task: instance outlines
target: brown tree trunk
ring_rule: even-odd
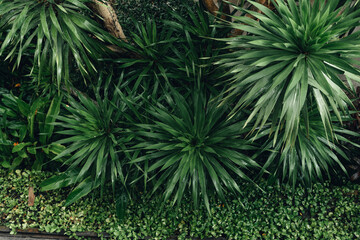
[[[202,0],[202,2],[206,9],[212,14],[216,16],[219,12],[220,9],[219,8],[215,3],[214,0]],[[230,8],[228,3],[222,2],[222,0],[218,0],[218,5],[222,7],[222,12],[226,14],[230,14]],[[222,19],[226,20],[227,18],[227,16],[223,14],[221,16]]]
[[[202,0],[203,3],[205,7],[211,14],[216,15],[217,15],[217,12],[219,9],[216,5],[213,0]]]
[[[122,41],[127,41],[126,37],[121,26],[119,22],[115,11],[113,7],[112,6],[112,1],[110,0],[101,1],[99,0],[91,0],[94,2],[88,5],[93,9],[93,11],[103,18],[104,25],[105,27],[108,31],[110,33],[115,37],[124,40]]]

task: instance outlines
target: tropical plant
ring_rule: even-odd
[[[53,144],[51,139],[54,129],[53,123],[60,110],[60,104],[63,96],[56,96],[51,99],[49,97],[38,97],[28,103],[10,93],[6,92],[2,94],[0,109],[0,116],[2,120],[0,124],[2,131],[2,140],[0,144],[3,149],[4,147],[4,151],[12,154],[4,154],[5,158],[3,158],[1,165],[6,168],[14,169],[27,160],[26,166],[30,166],[36,170],[40,170],[45,162],[64,148],[63,146],[57,144]]]
[[[348,8],[350,1],[341,8],[336,8],[339,1],[331,1],[325,2],[317,0],[313,2],[300,0],[297,4],[294,0],[287,1],[279,0],[273,3],[276,8],[275,12],[254,1],[248,1],[261,11],[261,13],[233,6],[239,11],[253,16],[257,21],[245,16],[234,16],[235,22],[229,22],[228,26],[244,31],[248,34],[225,39],[230,50],[229,54],[224,54],[218,63],[227,69],[225,74],[228,79],[227,83],[226,96],[221,102],[234,101],[234,107],[231,113],[230,117],[240,110],[246,108],[250,109],[251,113],[244,126],[251,126],[254,132],[263,134],[262,130],[266,125],[266,133],[270,138],[273,146],[279,153],[279,158],[269,158],[268,163],[275,162],[275,166],[282,166],[283,172],[282,176],[293,181],[299,180],[299,176],[303,177],[305,182],[313,180],[315,176],[321,178],[320,171],[329,172],[329,166],[338,162],[337,158],[330,151],[338,148],[334,145],[339,137],[335,130],[332,117],[336,116],[338,121],[342,122],[343,117],[349,114],[348,107],[352,107],[352,103],[344,91],[352,92],[341,79],[340,74],[348,76],[348,84],[352,86],[352,80],[359,81],[360,72],[355,67],[354,57],[359,53],[359,32],[339,38],[358,25],[360,18],[360,11],[353,8]],[[321,120],[322,127],[318,126],[318,115]]]
[[[4,54],[5,50],[9,49],[6,58],[16,62],[15,66],[19,67],[23,56],[29,54],[33,55],[33,67],[38,67],[38,76],[40,81],[45,68],[49,68],[58,88],[63,82],[69,83],[69,73],[75,64],[82,75],[86,77],[96,72],[96,60],[109,51],[104,43],[117,43],[112,36],[101,28],[98,23],[82,13],[90,10],[85,4],[89,0],[33,1],[11,0],[2,0],[0,6],[0,32],[5,33],[6,37],[1,44],[0,55]]]
[[[122,44],[131,53],[128,57],[114,60],[117,63],[121,63],[120,68],[125,69],[127,74],[126,82],[122,86],[130,86],[134,91],[138,91],[139,87],[143,91],[156,99],[161,96],[162,91],[168,91],[169,83],[173,86],[180,86],[184,88],[188,87],[189,82],[194,82],[200,79],[208,84],[213,83],[218,75],[214,74],[214,67],[212,64],[214,57],[218,55],[223,44],[213,38],[226,36],[228,29],[219,31],[216,27],[212,26],[216,19],[206,13],[202,7],[198,6],[194,9],[187,5],[187,13],[184,17],[176,13],[170,13],[175,20],[171,21],[164,20],[164,27],[159,31],[154,21],[149,19],[143,24],[133,23],[137,31],[130,33],[130,40],[134,44]]]
[[[352,106],[351,100],[343,92],[349,90],[338,74],[344,73],[354,80],[359,80],[360,72],[355,68],[353,57],[358,54],[360,41],[357,33],[342,38],[338,37],[347,32],[352,28],[358,25],[360,10],[349,13],[350,0],[343,8],[336,9],[337,1],[322,2],[317,0],[312,4],[308,1],[300,1],[297,5],[294,0],[285,1],[279,0],[274,3],[277,13],[272,11],[260,4],[250,1],[254,6],[261,10],[263,14],[233,6],[238,10],[254,16],[259,22],[244,16],[234,16],[235,22],[227,24],[231,27],[245,31],[249,34],[226,39],[229,49],[234,50],[220,59],[218,63],[227,68],[228,84],[227,95],[224,101],[228,99],[236,99],[236,104],[233,110],[232,114],[245,107],[251,106],[252,112],[247,122],[256,119],[253,129],[262,128],[270,119],[273,123],[274,131],[278,132],[283,125],[286,138],[286,144],[292,145],[296,139],[298,131],[301,113],[307,109],[306,103],[311,95],[316,102],[323,124],[330,136],[332,129],[330,107],[341,122],[340,111],[346,111],[346,104]],[[304,114],[304,121],[308,122],[311,120]]]
[[[0,160],[2,167],[4,162],[9,160],[11,157],[11,148],[7,146],[11,144],[11,143],[12,142],[8,141],[8,137],[9,137],[3,129],[4,122],[6,119],[4,120],[4,117],[2,117],[2,121],[0,123],[1,128],[0,129],[0,152],[1,150]],[[5,109],[1,104],[0,106],[0,116],[4,116],[5,110]],[[4,94],[8,93],[6,89],[4,89],[0,88],[0,96],[2,96]]]
[[[152,194],[158,190],[163,191],[164,202],[173,196],[173,204],[180,203],[187,191],[191,192],[194,206],[197,206],[201,197],[206,207],[210,213],[209,195],[215,193],[225,202],[225,193],[230,192],[237,194],[241,193],[239,179],[251,181],[242,168],[247,171],[260,166],[248,156],[248,151],[255,150],[255,146],[248,141],[242,136],[249,130],[243,127],[245,121],[226,121],[227,107],[217,107],[215,103],[210,103],[205,95],[199,90],[194,90],[187,99],[173,89],[171,93],[166,95],[168,108],[160,103],[146,110],[150,116],[151,123],[136,125],[141,129],[136,133],[141,139],[134,149],[145,149],[144,155],[131,161],[135,163],[142,162],[144,167],[144,177],[148,180],[154,180]]]
[[[315,104],[308,107],[309,111],[306,115],[312,120],[307,123],[303,114],[300,121],[298,133],[294,145],[286,145],[286,140],[285,132],[281,132],[278,137],[274,146],[274,137],[271,133],[271,124],[266,125],[253,140],[263,138],[262,152],[259,152],[264,160],[262,169],[259,175],[261,176],[266,171],[271,172],[270,183],[279,180],[283,183],[289,184],[294,188],[297,183],[307,186],[311,186],[312,184],[326,179],[327,180],[341,176],[347,173],[345,166],[344,161],[349,162],[348,151],[347,145],[354,147],[353,151],[360,146],[350,140],[347,136],[360,137],[358,133],[345,129],[334,119],[333,132],[333,138],[328,139],[329,131],[325,129],[320,115]]]
[[[172,65],[171,75],[174,80],[174,84],[187,88],[189,84],[199,81],[203,83],[208,88],[213,88],[215,84],[217,84],[221,75],[215,68],[213,63],[216,58],[221,52],[224,46],[224,42],[216,41],[215,38],[226,37],[230,30],[226,28],[218,28],[214,25],[217,20],[214,16],[210,15],[203,9],[202,5],[196,5],[195,9],[187,7],[187,14],[183,16],[175,12],[171,13],[175,21],[164,21],[167,27],[173,29],[178,39],[172,50],[173,54],[169,55],[169,61]]]
[[[120,64],[119,69],[125,69],[127,76],[121,87],[130,87],[135,92],[139,94],[143,91],[145,95],[150,95],[154,98],[158,98],[161,93],[161,89],[167,86],[168,80],[168,67],[169,63],[168,56],[170,53],[170,49],[173,48],[173,42],[180,40],[172,35],[173,31],[165,28],[159,31],[155,22],[149,19],[143,24],[136,22],[133,23],[137,31],[130,33],[132,44],[123,44],[124,48],[131,52],[131,56],[116,59],[111,61]]]
[[[66,158],[64,165],[68,168],[65,172],[44,181],[41,186],[43,190],[51,190],[76,184],[77,185],[69,195],[66,201],[67,206],[99,187],[102,194],[105,184],[111,182],[112,188],[115,194],[120,200],[125,201],[127,194],[125,187],[130,172],[125,165],[130,157],[126,145],[134,138],[127,123],[131,118],[126,112],[127,109],[126,104],[127,99],[112,82],[112,75],[109,75],[104,83],[102,74],[95,90],[95,100],[81,93],[77,92],[77,99],[68,95],[68,103],[64,106],[68,113],[58,117],[55,125],[64,129],[56,132],[64,137],[54,143],[68,146],[52,160]],[[114,86],[116,90],[110,91]],[[120,205],[124,202],[119,202]]]

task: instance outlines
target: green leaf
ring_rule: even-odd
[[[122,190],[118,195],[116,199],[116,215],[119,220],[123,220],[125,218],[126,210],[128,203],[128,198],[126,193],[123,188],[121,188]]]
[[[90,176],[89,176],[78,185],[69,195],[66,200],[65,205],[66,206],[68,206],[81,198],[85,196],[94,188],[95,188],[94,183]]]
[[[56,175],[47,179],[40,184],[41,190],[42,191],[46,191],[58,189],[64,187],[66,187],[75,183],[75,180],[77,176],[78,172],[77,170],[71,170],[57,175]]]
[[[31,153],[29,154],[34,154],[35,156],[36,152],[36,147],[34,146],[30,147],[27,147],[27,152]]]
[[[14,146],[12,150],[12,153],[15,153],[20,151],[25,147],[33,144],[29,142],[25,142],[25,143],[14,144]]]

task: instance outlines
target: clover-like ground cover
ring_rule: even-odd
[[[248,188],[240,202],[230,196],[226,203],[221,203],[214,198],[210,199],[211,216],[209,216],[204,206],[197,210],[193,210],[188,198],[184,198],[178,209],[167,205],[159,207],[161,200],[157,198],[145,199],[140,192],[138,200],[130,204],[125,219],[119,223],[115,215],[111,196],[102,199],[97,195],[90,195],[68,207],[64,207],[66,196],[71,189],[65,189],[48,192],[40,192],[37,186],[52,173],[23,171],[6,172],[0,169],[0,226],[8,226],[14,234],[16,229],[37,228],[41,231],[52,232],[58,232],[63,231],[67,235],[74,237],[76,232],[93,231],[100,235],[104,232],[108,233],[111,239],[141,239],[147,237],[154,239],[163,239],[178,236],[179,239],[221,237],[229,239],[360,239],[360,206],[359,197],[360,185],[347,183],[339,186],[327,183],[314,185],[313,189],[306,194],[303,188],[298,188],[293,196],[289,190],[272,187],[264,187],[265,192],[254,188]],[[36,196],[34,206],[28,207],[28,189],[30,185],[34,186]]]

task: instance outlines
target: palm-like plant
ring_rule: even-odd
[[[266,125],[253,140],[265,139],[262,148],[263,159],[266,159],[260,172],[260,176],[266,171],[271,172],[270,182],[277,180],[290,185],[294,188],[297,183],[310,187],[312,183],[321,181],[325,179],[331,179],[335,176],[341,176],[344,172],[346,175],[346,170],[341,160],[349,160],[346,151],[345,143],[356,147],[360,147],[345,137],[348,136],[360,137],[358,133],[342,128],[339,123],[334,123],[333,128],[334,139],[328,139],[327,129],[324,126],[320,115],[314,103],[312,106],[307,106],[310,110],[307,114],[311,121],[307,122],[302,114],[298,132],[294,145],[286,145],[287,139],[284,132],[281,132],[278,137],[279,140],[273,146],[274,138],[271,134],[271,124]],[[336,118],[332,117],[335,122]]]
[[[285,141],[281,140],[286,145],[294,145],[298,135],[300,121],[305,121],[307,126],[311,120],[306,113],[307,106],[306,102],[311,98],[317,103],[317,108],[321,118],[324,129],[329,138],[333,137],[331,115],[335,114],[341,122],[341,111],[346,112],[347,105],[352,106],[351,102],[344,92],[350,90],[338,76],[343,73],[351,79],[359,81],[360,71],[353,66],[356,62],[353,58],[360,53],[360,40],[357,33],[341,37],[359,24],[360,11],[349,7],[351,1],[341,8],[336,8],[339,1],[335,0],[326,2],[317,0],[313,1],[301,0],[296,3],[294,0],[284,1],[285,0],[272,1],[276,9],[275,13],[262,5],[249,0],[261,13],[235,7],[239,10],[253,16],[260,21],[243,16],[234,16],[235,22],[228,23],[230,27],[245,31],[248,34],[225,39],[231,52],[217,62],[227,68],[228,86],[225,101],[229,99],[236,99],[232,114],[245,107],[251,107],[252,112],[248,119],[247,124],[254,120],[253,129],[261,129],[268,121],[272,120],[272,130],[275,131],[274,144],[276,143],[278,133],[284,130]]]
[[[162,95],[161,87],[167,91],[169,84],[176,86],[184,86],[186,89],[189,82],[198,81],[200,77],[203,82],[210,82],[215,79],[214,68],[212,64],[214,57],[221,51],[219,50],[224,44],[213,39],[226,36],[227,29],[220,30],[212,25],[215,21],[215,17],[209,15],[198,5],[195,12],[190,6],[186,16],[181,16],[176,13],[172,13],[173,17],[176,21],[164,21],[164,26],[160,32],[154,21],[147,20],[145,24],[133,23],[137,31],[130,34],[133,44],[122,44],[122,46],[133,53],[130,57],[117,59],[114,61],[121,64],[120,67],[126,70],[128,75],[123,86],[131,86],[134,91],[138,91],[139,88],[149,94],[156,98]]]
[[[210,15],[203,9],[202,5],[196,5],[195,9],[188,7],[186,16],[182,16],[175,12],[171,13],[176,21],[165,21],[166,25],[167,26],[175,31],[175,35],[179,36],[179,39],[172,49],[173,54],[169,57],[169,61],[172,65],[172,76],[176,85],[188,86],[190,82],[195,82],[200,81],[208,88],[212,89],[218,81],[221,74],[216,70],[213,63],[221,52],[224,46],[223,42],[216,41],[216,38],[226,37],[230,29],[218,28],[214,25],[217,20],[214,16]]]
[[[123,189],[128,172],[124,171],[124,166],[127,156],[125,152],[126,144],[132,139],[132,135],[127,129],[126,120],[124,96],[120,91],[108,91],[111,85],[111,74],[102,86],[101,76],[95,93],[96,101],[79,93],[78,96],[79,101],[69,96],[69,105],[64,106],[70,114],[57,117],[57,125],[65,130],[57,131],[57,133],[67,137],[63,138],[55,143],[67,145],[67,148],[55,157],[54,160],[64,157],[67,158],[64,164],[69,168],[61,175],[50,178],[42,183],[42,190],[56,189],[74,184],[78,184],[77,186],[68,197],[66,204],[70,204],[79,199],[100,186],[102,191],[107,182],[111,182],[114,193],[118,193],[119,189]],[[101,85],[103,88],[103,93],[101,96]]]
[[[241,192],[238,179],[252,181],[241,169],[251,169],[260,166],[245,153],[255,149],[254,145],[244,139],[243,135],[248,129],[243,129],[244,121],[226,121],[227,107],[217,107],[215,103],[210,103],[200,90],[195,90],[188,100],[174,90],[167,96],[168,102],[168,108],[160,104],[147,110],[153,120],[148,124],[138,124],[140,129],[137,133],[142,142],[134,147],[146,150],[146,155],[133,160],[133,162],[144,162],[145,177],[154,180],[153,193],[160,189],[164,191],[164,202],[173,196],[173,204],[181,202],[182,197],[189,191],[192,196],[195,207],[201,197],[210,212],[209,201],[208,197],[209,193],[215,193],[225,200],[224,193],[229,191],[237,194]]]
[[[127,70],[127,77],[122,86],[128,86],[135,92],[145,92],[146,95],[152,95],[153,97],[157,97],[160,89],[165,86],[168,80],[167,77],[167,68],[169,51],[173,46],[173,42],[179,40],[173,36],[171,30],[167,29],[158,30],[155,22],[148,19],[145,24],[134,22],[134,25],[137,31],[135,32],[131,32],[131,40],[134,44],[123,44],[123,47],[132,52],[132,56],[125,58],[120,58],[113,61],[116,63],[121,63],[120,68]]]
[[[12,60],[16,61],[16,66],[19,66],[22,58],[26,54],[33,54],[34,58],[34,64],[38,69],[39,79],[46,68],[50,68],[52,73],[52,77],[56,82],[59,89],[62,81],[69,82],[69,74],[71,67],[75,64],[83,76],[88,76],[96,71],[96,60],[104,55],[108,51],[105,42],[116,43],[113,37],[101,28],[97,23],[82,13],[90,10],[85,4],[89,0],[63,0],[57,1],[53,0],[41,1],[2,0],[0,3],[0,32],[4,32],[7,35],[1,45],[0,56],[8,49],[6,58]],[[76,63],[71,63],[73,58]]]

